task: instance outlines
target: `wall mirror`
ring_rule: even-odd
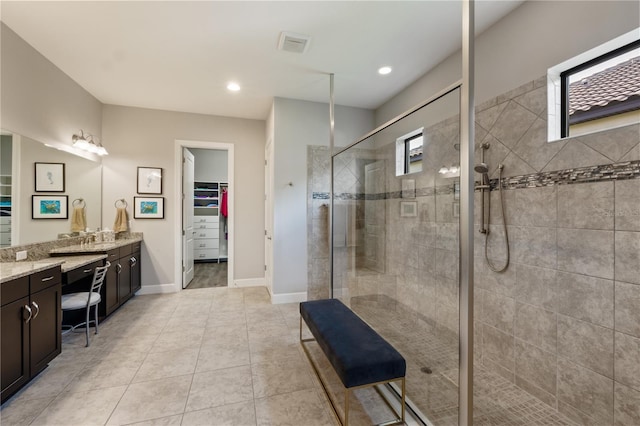
[[[102,225],[102,166],[100,161],[94,161],[11,132],[2,130],[1,135],[0,164],[0,247],[6,247],[55,240],[62,234],[71,234],[71,222],[74,206],[84,206],[86,218],[86,227],[93,231]],[[35,163],[64,164],[64,192],[36,192],[36,178]],[[53,199],[67,196],[68,201],[66,219],[33,218],[33,195],[38,196],[49,196]]]

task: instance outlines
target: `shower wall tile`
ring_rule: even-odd
[[[613,210],[614,192],[614,182],[598,182],[594,183],[585,183],[569,185],[558,185],[558,226],[562,228],[580,228],[606,230],[612,230],[614,225],[614,214]]]
[[[514,335],[515,299],[508,297],[493,292],[487,291],[484,295],[482,308],[483,316],[483,322],[500,330],[508,334]]]
[[[634,336],[640,338],[640,285],[619,282],[615,282],[615,330],[621,332],[629,334]]]
[[[640,425],[640,392],[618,383],[615,384],[614,421],[614,425],[619,426]]]
[[[611,160],[581,142],[577,137],[569,141],[549,162],[542,170],[544,172],[571,169],[612,163]]]
[[[607,280],[583,275],[564,272],[557,272],[558,285],[557,290],[557,304],[559,313],[596,324],[604,327],[613,328],[614,322],[614,284],[612,280]]]
[[[640,141],[640,125],[636,124],[634,125],[626,126],[581,136],[579,138],[581,142],[607,157],[613,162],[619,161],[626,153]]]
[[[546,81],[544,85],[536,88],[532,90],[528,91],[521,95],[514,97],[514,101],[516,102],[530,111],[539,116],[544,112],[547,106],[547,101],[546,96],[547,94]]]
[[[615,231],[615,254],[616,258],[615,267],[615,276],[616,280],[637,284],[640,284],[640,232]]]
[[[556,186],[550,186],[546,187],[533,188],[523,191],[511,191],[515,193],[515,214],[512,220],[514,221],[508,224],[524,226],[555,228],[557,223],[556,190]]]
[[[493,273],[489,268],[483,255],[475,257],[476,261],[480,263],[482,270],[475,279],[479,287],[508,297],[514,297],[516,289],[516,275],[515,268],[508,267],[503,273]],[[493,263],[501,265],[504,263],[503,259],[498,260],[492,259]]]
[[[558,360],[558,373],[557,390],[559,410],[577,420],[581,424],[591,424],[608,425],[613,423],[613,409],[614,405],[613,390],[613,380],[578,365],[561,357]],[[594,421],[588,421],[590,416]],[[572,412],[572,409],[579,412]]]
[[[547,268],[555,268],[557,263],[556,228],[532,227],[516,226],[518,227],[511,227],[510,237],[513,261],[519,263]]]
[[[554,312],[556,311],[556,294],[557,288],[556,279],[557,271],[554,269],[543,268],[521,264],[513,264],[516,275],[516,285],[515,296],[517,301],[534,305],[545,309]]]
[[[558,338],[558,355],[566,358],[582,366],[590,369],[602,375],[613,379],[614,371],[614,355],[613,350],[614,334],[613,330],[575,319],[562,315],[558,315],[558,322],[557,326]]]
[[[495,328],[485,324],[483,327],[483,359],[486,361],[491,361],[501,366],[512,373],[514,372],[515,363],[514,352],[514,337]]]
[[[520,340],[516,338],[515,347],[515,361],[516,365],[515,374],[517,383],[519,378],[521,378],[550,394],[555,396],[557,380],[556,373],[557,369],[556,360],[556,356],[554,352],[548,352]]]
[[[613,279],[614,262],[613,249],[614,236],[613,231],[609,231],[578,229],[566,229],[558,228],[558,269],[563,271],[579,273],[609,279]]]
[[[506,146],[511,149],[517,144],[520,139],[534,122],[537,119],[536,114],[532,113],[515,102],[510,101],[494,125],[489,129],[494,136]]]
[[[458,282],[459,268],[459,257],[457,252],[446,250],[435,249],[435,272],[437,276],[441,276],[449,279]]]
[[[537,171],[516,154],[512,151],[506,156],[502,162],[504,167],[503,172],[503,177],[507,177],[525,175],[535,174]],[[499,176],[497,169],[490,174],[491,179],[497,179]]]
[[[566,141],[560,141],[552,143],[547,142],[547,123],[545,119],[538,118],[514,148],[513,151],[536,171],[542,170],[548,163],[563,147]]]
[[[615,332],[615,380],[640,392],[640,339],[620,332]]]
[[[629,152],[623,157],[622,157],[620,161],[626,162],[627,161],[636,161],[640,160],[640,144],[637,144],[636,146],[629,150]]]
[[[615,181],[615,229],[622,231],[640,231],[640,181],[635,179],[629,180]]]
[[[550,352],[556,353],[557,341],[557,317],[555,313],[530,305],[518,303],[516,307],[515,334],[517,338]]]

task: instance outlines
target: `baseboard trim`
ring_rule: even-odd
[[[144,285],[141,288],[136,294],[137,295],[164,294],[165,293],[177,293],[180,289],[176,285],[172,283],[173,284]]]
[[[240,279],[238,279],[234,280],[233,286],[237,288],[254,287],[264,287],[266,286],[266,282],[264,277],[260,278]]]
[[[271,300],[272,304],[296,303],[307,301],[308,296],[306,292],[300,292],[298,293],[271,294]]]

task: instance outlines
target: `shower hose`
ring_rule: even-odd
[[[494,272],[504,272],[510,264],[510,253],[508,233],[506,223],[506,218],[504,206],[502,183],[502,172],[504,167],[501,163],[499,166],[499,175],[498,186],[502,215],[502,223],[505,236],[506,252],[506,261],[503,267],[498,267],[493,264],[489,258],[488,253],[488,244],[490,233],[489,229],[491,208],[490,207],[490,202],[491,196],[490,189],[488,189],[489,205],[487,216],[487,232],[485,238],[485,259],[489,268]]]

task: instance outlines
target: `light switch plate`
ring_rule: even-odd
[[[24,251],[20,251],[16,252],[16,261],[18,261],[27,259],[27,252],[25,249]]]

